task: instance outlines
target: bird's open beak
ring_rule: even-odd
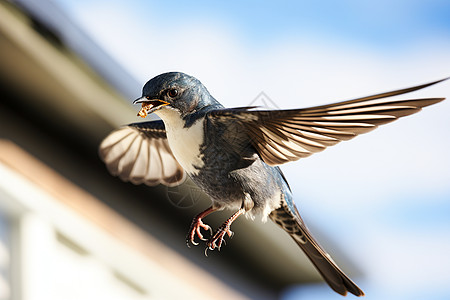
[[[141,109],[140,110],[137,115],[143,118],[164,106],[171,104],[167,102],[159,99],[150,99],[146,97],[141,97],[132,102],[134,103],[132,104],[137,104],[141,103],[142,105]]]

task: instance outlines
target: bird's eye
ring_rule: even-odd
[[[176,97],[178,94],[178,90],[176,89],[172,89],[168,90],[168,96],[172,98]]]

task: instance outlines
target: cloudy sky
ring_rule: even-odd
[[[313,1],[224,1],[212,4],[208,1],[158,1],[54,0],[66,10],[86,32],[140,82],[144,83],[152,77],[167,71],[183,71],[200,79],[214,96],[226,106],[242,106],[250,103],[263,91],[279,108],[297,108],[328,103],[415,85],[450,76],[450,2],[445,0]],[[366,293],[366,299],[450,299],[450,159],[448,153],[450,142],[450,102],[448,100],[414,115],[295,163],[283,167],[303,215],[336,244],[364,272],[364,278],[354,278]],[[293,299],[299,295],[309,299],[340,299],[323,284],[306,287],[294,287],[284,293],[284,299]],[[450,81],[406,97],[450,97]]]

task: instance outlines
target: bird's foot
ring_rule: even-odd
[[[220,251],[222,244],[226,242],[225,241],[224,239],[227,234],[230,238],[232,237],[234,233],[230,230],[231,225],[239,216],[245,212],[246,211],[242,208],[235,213],[225,222],[219,227],[212,237],[208,240],[206,249],[205,250],[205,254],[207,257],[207,249],[212,250],[217,249]]]
[[[203,237],[203,235],[201,232],[202,227],[205,230],[210,231],[211,236],[212,235],[212,231],[211,227],[206,224],[203,223],[202,219],[211,213],[217,210],[218,209],[211,206],[204,211],[198,214],[193,220],[190,229],[186,238],[186,243],[189,248],[191,244],[195,246],[199,244],[195,241],[195,236],[197,235],[200,240],[204,241],[208,240]]]
[[[205,251],[205,256],[208,249],[211,250],[217,249],[220,251],[222,244],[226,242],[225,241],[224,239],[227,234],[231,239],[234,233],[230,230],[230,228],[231,222],[226,221],[221,227],[219,227],[212,237],[208,240],[207,245],[207,247]]]
[[[186,238],[186,242],[188,247],[190,247],[191,243],[192,245],[197,246],[198,244],[195,240],[195,236],[197,236],[200,240],[204,241],[208,241],[203,236],[201,229],[203,229],[210,232],[211,236],[212,234],[212,228],[208,225],[203,223],[202,219],[198,217],[197,217],[193,219],[190,229]]]

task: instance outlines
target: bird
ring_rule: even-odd
[[[111,174],[134,184],[145,184],[151,186],[161,184],[171,187],[182,184],[188,176],[211,200],[211,206],[194,217],[186,238],[188,245],[198,245],[197,240],[205,241],[208,250],[220,250],[226,237],[232,238],[231,224],[241,215],[253,219],[258,217],[265,221],[269,219],[283,229],[303,251],[329,286],[336,292],[345,296],[348,292],[357,296],[363,296],[364,292],[343,272],[313,236],[303,220],[294,202],[291,189],[279,165],[310,156],[342,141],[350,140],[356,136],[373,130],[379,126],[418,112],[424,107],[440,102],[446,98],[426,98],[402,100],[395,100],[391,97],[419,90],[447,79],[440,80],[412,87],[336,103],[300,109],[277,110],[263,109],[254,106],[246,107],[226,108],[212,96],[204,85],[196,78],[181,72],[167,72],[154,77],[143,86],[142,95],[132,103],[142,105],[138,115],[144,118],[153,112],[161,119],[126,125],[110,133],[99,145],[99,155]],[[215,231],[202,220],[208,215],[223,209],[231,210],[231,216]],[[208,239],[203,236],[208,230],[212,234]]]

